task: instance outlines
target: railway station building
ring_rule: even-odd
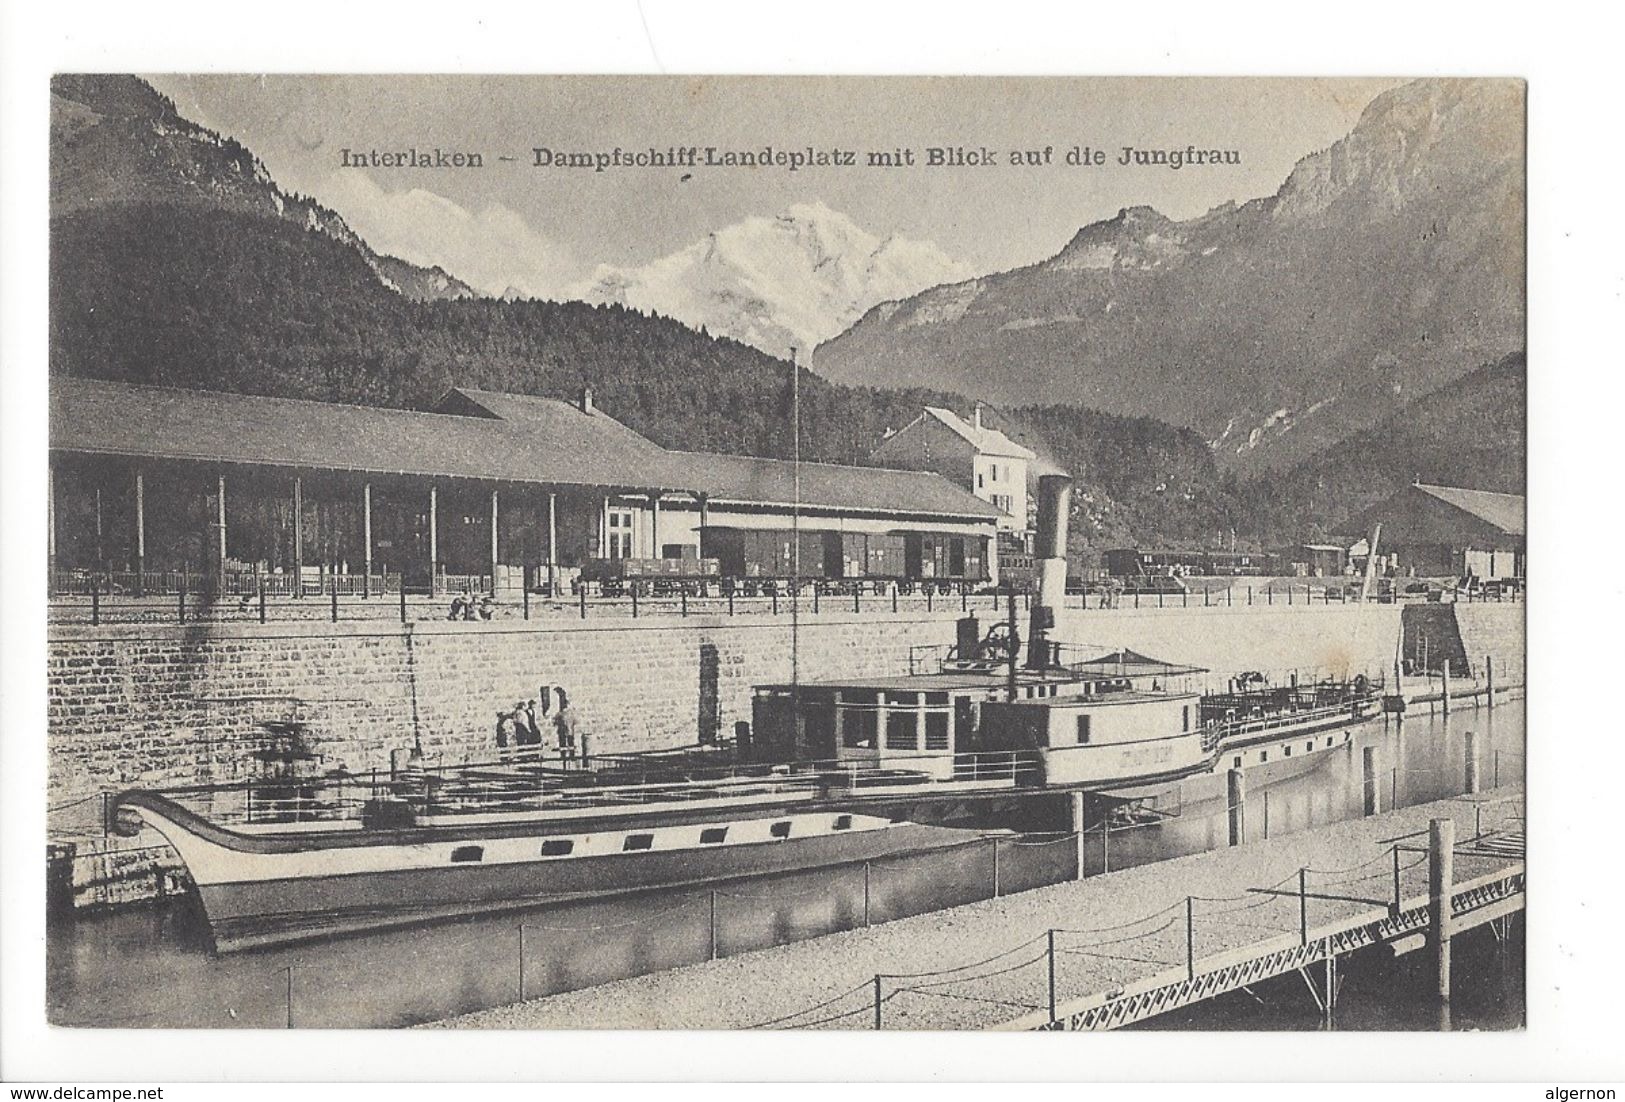
[[[264,583],[275,593],[481,590],[562,592],[603,564],[716,561],[723,577],[962,581],[978,585],[996,581],[990,548],[1001,511],[934,472],[807,463],[665,449],[596,408],[588,390],[575,402],[454,387],[428,412],[54,377],[50,397],[50,552],[52,592],[72,592],[97,573],[125,592],[165,592],[185,574],[202,575],[231,593]]]

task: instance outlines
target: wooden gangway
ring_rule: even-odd
[[[1491,923],[1504,935],[1507,920],[1524,906],[1522,791],[1507,788],[1324,826],[1263,841],[1151,864],[640,977],[465,1016],[447,1025],[507,1028],[631,1028],[898,1029],[1112,1029],[1132,1024],[1294,971],[1301,973],[1330,1021],[1338,962],[1357,950],[1385,944],[1397,952],[1424,947],[1437,899],[1449,898],[1451,933]],[[1428,828],[1447,819],[1461,840],[1447,848],[1455,868],[1448,892],[1431,892]]]

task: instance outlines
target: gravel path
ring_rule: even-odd
[[[1046,1007],[1048,998],[1048,931],[1056,929],[1056,992],[1059,1002],[1098,992],[1186,963],[1187,896],[1193,896],[1195,955],[1202,956],[1299,930],[1298,869],[1309,866],[1309,892],[1338,898],[1309,900],[1310,927],[1379,905],[1393,892],[1392,839],[1422,831],[1404,844],[1425,846],[1428,820],[1453,816],[1459,841],[1472,837],[1477,815],[1486,830],[1522,831],[1522,789],[1509,787],[1481,795],[1438,802],[1246,845],[1157,863],[978,903],[448,1019],[426,1028],[560,1029],[874,1028],[875,974],[881,972],[882,1022],[887,1029],[966,1029],[990,1027]],[[1401,852],[1402,890],[1407,897],[1426,891],[1426,854]],[[1504,860],[1457,854],[1457,881],[1496,869]],[[1291,895],[1271,895],[1248,890],[1273,886]]]

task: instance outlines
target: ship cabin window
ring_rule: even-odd
[[[572,839],[549,839],[542,842],[540,853],[541,857],[560,857],[572,854],[574,843]]]
[[[1233,768],[1241,769],[1243,760],[1241,756],[1237,756],[1233,758]]]
[[[1260,762],[1263,763],[1268,761],[1268,751],[1260,751]]]
[[[1284,757],[1290,757],[1292,752],[1292,745],[1283,745]]]
[[[878,716],[876,708],[878,697],[874,692],[855,691],[843,693],[841,702],[842,708],[842,743],[844,747],[855,749],[875,749],[878,744]]]
[[[724,827],[713,827],[702,829],[699,840],[702,845],[711,845],[720,844],[725,841],[728,828]]]
[[[780,839],[785,839],[790,836],[792,825],[791,821],[786,820],[773,823],[770,828],[770,834],[773,838]]]
[[[1182,706],[1182,731],[1188,733],[1191,729],[1191,718],[1189,705]]]
[[[1333,738],[1328,737],[1326,741],[1327,748],[1333,747]]]
[[[456,846],[452,851],[450,859],[453,863],[478,862],[483,861],[483,847],[476,845]]]
[[[652,849],[654,837],[651,833],[627,835],[623,843],[623,852],[638,851],[644,851]]]
[[[885,749],[890,750],[898,750],[913,751],[919,747],[918,715],[911,711],[890,711],[887,715]]]
[[[851,829],[853,824],[853,817],[847,814],[843,814],[836,817],[832,825],[832,830],[837,831],[846,831]]]
[[[925,748],[929,751],[945,751],[950,748],[949,715],[945,712],[932,711],[927,713],[925,719]]]
[[[1078,745],[1086,745],[1090,743],[1091,737],[1091,724],[1092,716],[1086,713],[1077,715],[1076,722],[1076,741]]]
[[[1313,740],[1306,742],[1305,748],[1305,752],[1312,752],[1313,748]]]

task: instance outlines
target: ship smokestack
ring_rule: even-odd
[[[1067,546],[1072,478],[1065,474],[1043,474],[1038,480],[1037,528],[1034,549],[1037,571],[1037,592],[1031,614],[1027,663],[1029,669],[1042,669],[1054,664],[1049,634],[1056,624],[1055,610],[1064,599],[1067,571]]]

